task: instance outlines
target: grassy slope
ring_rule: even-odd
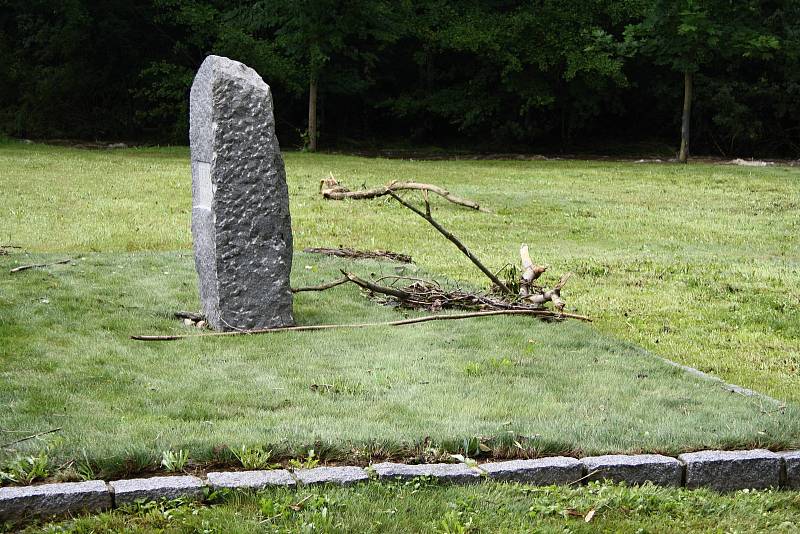
[[[492,217],[442,207],[436,214],[482,255],[497,265],[512,260],[518,242],[529,241],[539,260],[580,273],[567,294],[571,304],[598,317],[597,327],[672,358],[790,401],[798,400],[798,240],[798,174],[796,170],[692,166],[687,167],[575,162],[418,163],[288,154],[297,244],[393,248],[413,252],[421,263],[458,279],[483,283],[459,256],[410,216],[382,202],[327,205],[315,197],[316,180],[330,170],[353,184],[382,182],[392,177],[435,181],[484,201],[496,211]],[[794,531],[800,502],[797,492],[750,492],[721,497],[710,492],[600,486],[546,489],[491,484],[461,488],[373,485],[364,488],[304,490],[315,496],[301,513],[286,512],[286,504],[300,500],[277,489],[258,498],[229,498],[224,505],[206,509],[144,510],[131,515],[116,512],[61,525],[79,531],[258,531],[279,529],[297,531],[312,523],[321,531],[465,531],[458,527],[471,523],[479,530],[506,531],[668,532],[679,526],[686,531]],[[35,252],[113,251],[188,248],[188,172],[183,148],[106,153],[15,146],[0,147],[1,244],[14,241]],[[583,515],[593,508],[599,510],[591,524],[569,514],[570,509]],[[287,513],[271,523],[261,522],[275,509]],[[192,298],[181,292],[174,301],[190,303]],[[5,287],[0,289],[0,304],[8,304]],[[150,317],[154,327],[165,323]]]
[[[667,532],[797,532],[796,518],[800,512],[800,496],[795,492],[740,492],[723,496],[706,490],[688,491],[647,486],[636,488],[594,484],[577,488],[560,487],[534,488],[513,484],[490,483],[468,487],[438,487],[415,483],[401,484],[376,484],[355,488],[320,488],[266,491],[256,496],[229,495],[220,506],[204,508],[188,505],[171,508],[150,506],[135,513],[116,511],[48,527],[45,532],[64,532],[57,527],[76,532],[255,532],[429,532],[455,533],[478,532],[612,532],[616,533]],[[294,511],[289,506],[302,501],[302,510]],[[584,519],[593,509],[594,514],[588,524]],[[41,530],[32,526],[31,532]]]
[[[197,308],[192,259],[185,253],[91,254],[73,264],[3,276],[2,331],[0,404],[11,408],[0,413],[0,428],[19,430],[64,427],[52,454],[59,464],[83,451],[110,477],[158,463],[163,449],[187,449],[194,460],[225,460],[224,447],[261,444],[281,455],[299,455],[312,446],[327,458],[416,455],[425,436],[454,452],[471,436],[494,437],[498,455],[656,451],[675,453],[688,449],[751,446],[786,447],[800,444],[800,411],[793,406],[778,412],[757,398],[740,397],[668,365],[635,348],[597,334],[593,327],[579,323],[549,324],[524,318],[486,319],[405,327],[147,343],[126,339],[132,333],[193,330],[170,318],[172,310]],[[342,287],[323,293],[296,296],[296,320],[301,324],[394,320],[396,311],[370,303],[353,288]],[[298,253],[293,278],[298,286],[336,277],[340,266],[367,273],[394,272],[394,266],[372,262],[349,263]],[[0,269],[7,272],[15,257],[0,257]],[[526,444],[528,452],[517,451],[509,434]],[[51,256],[29,256],[29,261],[46,262]]]
[[[453,248],[415,216],[386,201],[336,203],[321,201],[317,194],[318,180],[330,171],[351,187],[380,184],[394,178],[435,182],[484,203],[494,214],[479,214],[436,202],[435,215],[493,267],[516,261],[519,243],[528,242],[536,260],[553,265],[553,272],[576,271],[566,293],[570,305],[595,317],[597,328],[667,357],[790,402],[800,398],[800,170],[793,168],[752,168],[704,165],[672,165],[563,161],[418,162],[290,153],[286,155],[297,247],[333,245],[393,249],[413,253],[420,265],[459,280],[483,284],[480,274]],[[7,145],[0,147],[0,203],[3,207],[0,243],[10,241],[39,252],[166,250],[189,248],[189,174],[186,148],[94,152],[36,146]]]

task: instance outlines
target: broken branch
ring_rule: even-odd
[[[471,260],[492,282],[496,286],[506,293],[512,293],[506,285],[493,273],[482,264],[472,252],[451,233],[439,224],[429,213],[425,213],[405,201],[391,190],[387,193],[404,206],[411,210],[427,221],[438,231],[449,240]]]
[[[477,211],[488,212],[476,202],[456,196],[445,189],[435,185],[425,183],[394,181],[382,186],[360,191],[351,191],[339,184],[332,175],[328,178],[321,180],[320,189],[323,198],[334,200],[353,199],[370,199],[387,195],[394,191],[405,190],[419,190],[433,193],[453,203],[464,206]]]
[[[386,259],[403,263],[413,263],[412,257],[408,255],[389,251],[378,250],[372,251],[363,251],[346,248],[340,248],[336,249],[328,248],[304,248],[303,252],[358,259]]]
[[[311,331],[344,328],[361,328],[381,326],[402,326],[440,320],[456,320],[501,315],[516,315],[539,316],[555,319],[570,318],[591,322],[589,317],[540,309],[535,310],[498,310],[466,313],[460,314],[432,315],[395,321],[372,323],[315,325],[249,330],[178,335],[133,335],[130,339],[144,341],[168,341],[199,337],[233,336],[262,334],[289,331]]]
[[[71,259],[61,260],[56,262],[41,264],[36,264],[24,265],[14,268],[10,270],[10,274],[12,274],[26,270],[36,268],[41,268],[68,263],[72,261]]]
[[[315,286],[309,286],[294,288],[290,289],[294,293],[300,292],[319,291],[323,291],[337,286],[346,283],[350,281],[347,277],[343,277],[335,280],[331,282],[326,283]]]

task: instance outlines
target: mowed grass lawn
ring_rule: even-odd
[[[191,251],[188,153],[185,148],[137,149],[106,152],[10,144],[0,146],[0,243],[22,247],[0,258],[0,428],[9,438],[61,426],[48,443],[55,463],[86,457],[106,476],[139,471],[157,464],[164,449],[186,449],[196,462],[231,462],[227,447],[264,444],[278,456],[297,456],[312,447],[327,460],[385,457],[428,459],[463,447],[463,440],[481,436],[498,456],[631,451],[675,452],[706,447],[796,447],[800,442],[798,371],[800,341],[799,280],[800,171],[795,169],[561,161],[422,162],[286,153],[296,248],[338,245],[412,253],[419,271],[480,288],[485,281],[458,251],[415,216],[390,201],[333,202],[320,200],[317,182],[330,172],[352,188],[403,178],[432,182],[484,204],[492,213],[478,213],[434,200],[434,214],[494,269],[517,262],[519,244],[528,243],[536,260],[553,266],[548,281],[569,270],[576,274],[565,290],[568,307],[596,318],[593,325],[574,323],[547,324],[522,318],[492,318],[406,327],[144,343],[128,340],[129,334],[189,331],[170,316],[174,310],[198,308]],[[296,296],[296,319],[302,324],[358,322],[398,318],[398,311],[372,304],[352,288],[341,287],[329,292]],[[396,264],[333,260],[297,253],[292,283],[302,285],[332,279],[342,266],[363,274],[395,271]],[[735,394],[669,366],[637,347],[777,397],[785,406]],[[7,270],[20,263],[45,262],[68,257],[75,263],[9,275]],[[19,449],[43,446],[34,439]]]

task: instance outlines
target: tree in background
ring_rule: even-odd
[[[653,155],[672,150],[669,143],[678,122],[677,101],[685,96],[683,157],[688,157],[690,124],[692,152],[800,157],[800,18],[799,0],[540,0],[524,3],[512,0],[218,0],[63,0],[5,0],[0,11],[0,132],[20,137],[100,139],[186,143],[189,86],[203,58],[211,52],[241,61],[254,68],[273,87],[278,135],[285,143],[315,148],[318,141],[330,147],[358,148],[435,146],[450,149],[533,152],[623,150],[632,145]]]
[[[316,152],[318,140],[318,99],[320,84],[329,91],[342,94],[357,94],[370,85],[370,71],[378,61],[383,47],[396,41],[403,33],[402,20],[405,3],[379,0],[264,0],[239,11],[242,25],[255,34],[264,33],[273,36],[276,48],[293,68],[295,79],[301,78],[308,89],[308,126],[305,136],[308,150]]]
[[[760,57],[768,59],[780,46],[779,40],[764,24],[764,16],[761,12],[762,1],[756,0],[652,0],[649,4],[643,21],[626,29],[626,40],[632,50],[652,59],[655,64],[665,66],[683,75],[683,103],[681,119],[681,140],[678,160],[686,164],[689,153],[691,114],[694,91],[694,83],[696,74],[713,62],[726,62],[745,57]]]

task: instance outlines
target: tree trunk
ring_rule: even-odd
[[[308,150],[314,153],[317,149],[317,81],[315,75],[310,79],[309,90],[308,125]]]
[[[681,141],[679,159],[680,163],[686,163],[688,158],[689,150],[690,133],[691,107],[693,95],[693,73],[686,71],[684,74],[684,98],[682,115],[681,136]]]

